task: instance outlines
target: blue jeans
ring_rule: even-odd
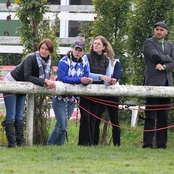
[[[67,122],[70,118],[74,109],[75,105],[75,104],[70,101],[66,102],[62,100],[58,100],[54,97],[53,96],[52,105],[53,109],[57,120],[54,128],[51,134],[48,139],[47,144],[48,145],[63,145],[65,141],[66,134]],[[68,117],[67,119],[67,115],[68,113]]]
[[[4,100],[6,109],[6,120],[23,120],[23,115],[25,103],[26,98],[26,94],[10,94],[4,93],[3,96],[4,96]]]

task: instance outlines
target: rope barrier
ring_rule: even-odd
[[[101,120],[101,121],[106,123],[112,126],[119,127],[121,129],[129,130],[133,131],[142,132],[153,132],[162,130],[172,128],[174,127],[174,125],[171,125],[166,127],[160,128],[149,130],[144,130],[128,128],[123,126],[120,126],[113,124],[112,123],[105,120],[104,119],[97,116],[87,110],[81,106],[80,105],[80,104],[74,101],[71,102],[73,102],[80,108],[87,112],[88,113],[96,118]],[[119,106],[117,105],[122,105],[118,102],[115,102],[102,99],[98,99],[98,98],[82,96],[82,97],[87,99],[107,106],[116,107],[118,108]],[[139,110],[143,111],[148,110],[148,111],[163,110],[171,110],[171,108],[159,108],[147,109],[137,108],[139,109],[135,108],[129,109],[130,108],[126,107],[127,110]],[[138,105],[141,106],[170,106],[174,105],[174,103],[170,103],[170,104],[151,105]],[[16,94],[11,94],[1,97],[0,98],[3,98],[14,95]],[[71,100],[70,97],[69,99]]]
[[[0,97],[0,98],[4,98],[15,95],[16,94],[8,94],[8,95]]]
[[[69,115],[68,110],[68,101],[66,99],[66,124],[65,122],[66,126],[66,139],[68,144],[69,144],[68,133],[68,113]]]
[[[79,107],[77,107],[76,114],[76,126],[77,128],[78,121],[78,117]],[[78,96],[77,101],[77,102],[79,106],[80,99]]]
[[[121,105],[125,106],[126,109],[128,110],[133,110],[148,111],[163,110],[171,110],[171,108],[160,108],[144,109],[139,107],[142,106],[169,106],[172,104],[170,102],[170,105],[169,104],[155,105],[139,105],[138,104],[139,108],[131,108],[131,109],[128,107],[133,105],[131,105],[127,106],[126,104],[126,107],[124,103],[124,105],[119,103],[119,102],[110,101],[102,99],[92,97],[88,97],[84,96],[82,97],[87,99],[98,103],[101,104],[108,106],[119,108],[119,105]]]
[[[131,130],[129,131],[144,132],[154,132],[166,129],[173,128],[174,126],[174,125],[171,125],[166,127],[158,128],[150,130],[144,130],[129,128],[126,127],[113,124],[112,123],[105,120],[106,119],[101,118],[90,112],[86,109],[79,105],[77,102],[73,101],[69,98],[72,102],[73,102],[80,108],[84,110],[84,111],[98,119],[102,120],[101,121],[106,123],[112,126],[119,127],[120,129]],[[96,103],[96,101],[101,104],[105,104],[104,105],[116,107],[117,106],[107,104],[109,102],[110,103],[114,103],[116,102],[108,101],[105,103],[100,102],[99,100],[102,100],[103,102],[103,99],[96,99],[96,98],[94,99],[93,97],[80,96],[86,98],[86,99],[90,99],[92,100],[90,101],[95,101]],[[92,97],[93,99],[91,99]]]

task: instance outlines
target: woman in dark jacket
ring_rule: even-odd
[[[103,113],[104,113],[107,108],[108,110],[110,121],[112,124],[112,137],[114,146],[120,146],[120,133],[119,120],[118,111],[119,101],[119,97],[117,96],[104,96],[103,99],[110,102],[114,102],[109,106],[109,105],[100,104],[97,114],[97,117],[101,118]],[[114,60],[114,64],[112,78],[115,78],[116,80],[116,84],[114,85],[119,85],[119,81],[121,74],[121,65],[119,59],[116,57]],[[100,131],[100,124],[101,120],[100,119],[96,119],[95,127],[94,140],[94,144],[97,145],[98,145],[99,141]]]
[[[108,52],[108,42],[105,37],[101,36],[99,36],[94,39],[93,44],[92,44],[90,49],[90,53],[87,54],[83,56],[84,58],[88,60],[90,68],[90,72],[89,77],[93,79],[93,84],[103,84],[108,85],[117,83],[116,82],[115,78],[111,78],[112,69],[111,65],[111,61],[104,55],[104,52]],[[95,124],[96,118],[92,114],[97,115],[98,108],[100,104],[92,101],[82,97],[80,99],[80,108],[81,116],[79,132],[79,140],[78,145],[82,145],[87,146],[94,145],[94,134]]]
[[[45,86],[48,88],[46,89],[51,89],[55,87],[55,82],[51,80],[49,80],[50,75],[51,59],[51,54],[54,52],[53,43],[50,39],[44,39],[39,43],[38,47],[38,51],[37,51],[26,56],[26,57],[15,69],[8,73],[4,79],[4,81],[8,82],[13,81],[28,81],[40,86]],[[23,143],[23,115],[26,96],[26,94],[9,94],[5,93],[3,94],[5,103],[6,110],[6,114],[5,121],[3,121],[2,125],[5,126],[5,129],[8,142],[8,147],[15,147],[16,145],[21,146]]]

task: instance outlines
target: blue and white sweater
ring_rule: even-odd
[[[81,58],[77,61],[73,56],[67,57],[69,56],[64,56],[59,62],[58,64],[57,75],[56,81],[60,81],[64,83],[73,84],[82,84],[81,82],[81,78],[84,77],[89,77],[89,65],[87,61],[83,58]],[[64,96],[57,96],[56,98],[59,100],[65,100],[66,97]],[[76,96],[68,96],[75,100],[76,98]]]

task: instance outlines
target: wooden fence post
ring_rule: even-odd
[[[28,99],[27,104],[27,110],[26,125],[26,145],[28,146],[32,146],[33,144],[33,128],[34,112],[34,94],[28,94],[27,101]]]

